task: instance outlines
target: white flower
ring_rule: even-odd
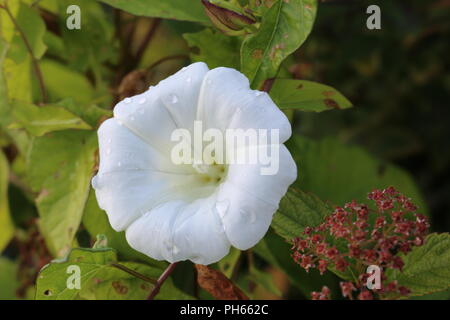
[[[248,79],[237,70],[226,68],[208,69],[204,63],[194,63],[166,79],[142,94],[124,100],[117,104],[114,110],[114,117],[104,122],[99,129],[100,162],[99,171],[92,183],[100,207],[107,212],[112,227],[117,231],[126,231],[126,237],[131,247],[155,259],[172,262],[187,260],[200,264],[214,263],[224,257],[232,246],[245,250],[255,245],[267,231],[281,199],[297,176],[296,166],[288,150],[283,144],[291,135],[291,124],[266,93],[249,89]],[[171,135],[177,127],[192,130],[195,120],[201,120],[205,127],[223,130],[228,128],[279,129],[279,172],[274,175],[260,175],[261,164],[226,164],[210,178],[208,168],[200,170],[195,166],[186,164],[176,165],[171,160],[171,151],[176,143],[171,140]]]

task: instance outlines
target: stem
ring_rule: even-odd
[[[155,62],[148,67],[146,69],[147,72],[164,62],[171,60],[182,59],[188,59],[190,58],[186,55],[181,54],[177,55],[167,56],[160,59]]]
[[[112,266],[123,271],[132,275],[140,279],[153,284],[156,284],[157,282],[156,280],[148,277],[140,273],[126,267],[120,264],[116,263],[112,263],[111,266]]]
[[[161,21],[160,19],[154,19],[152,23],[151,27],[145,37],[138,49],[135,56],[136,61],[137,65],[140,61],[144,53],[146,48],[153,38],[156,32],[159,25],[160,25]]]
[[[11,12],[6,1],[3,6],[1,4],[0,8],[4,9],[19,33],[31,57],[32,64],[37,77],[41,93],[43,103],[47,103],[47,95],[43,77],[42,73],[37,60],[33,54],[33,50],[25,34],[21,28],[18,24]]]
[[[155,296],[159,293],[160,289],[160,288],[167,278],[171,275],[175,268],[177,264],[177,262],[173,263],[171,263],[161,275],[157,281],[154,287],[150,293],[147,299],[148,300],[153,300]]]
[[[265,80],[261,87],[261,91],[263,91],[269,93],[272,87],[275,80],[275,78],[270,78]]]

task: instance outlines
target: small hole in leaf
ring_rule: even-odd
[[[51,296],[52,295],[52,291],[49,289],[48,289],[44,291],[44,295],[47,296]]]

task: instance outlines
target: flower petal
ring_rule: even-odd
[[[195,263],[206,265],[216,262],[223,258],[229,252],[230,244],[226,236],[222,222],[215,207],[216,199],[216,195],[209,196],[211,197],[196,200],[188,205],[181,211],[173,229],[174,241],[182,255],[177,259],[190,260]]]
[[[262,238],[269,228],[273,215],[278,208],[279,202],[286,192],[288,188],[295,180],[297,176],[297,171],[295,163],[285,145],[280,145],[279,163],[278,161],[279,171],[274,175],[262,175],[260,169],[265,166],[258,164],[237,164],[229,166],[228,173],[224,183],[220,187],[218,194],[218,203],[222,203],[223,210],[221,215],[227,236],[232,245],[242,250],[245,250],[253,246]]]
[[[147,213],[138,219],[127,228],[126,233],[126,237],[127,241],[133,249],[145,254],[150,257],[157,260],[166,260],[170,262],[174,262],[173,256],[179,251],[174,245],[172,237],[173,224],[178,216],[180,208],[181,208],[187,204],[182,201],[172,201],[160,205]]]
[[[229,252],[230,244],[223,231],[220,219],[213,211],[214,197],[201,199],[189,204],[181,201],[168,202],[155,208],[134,222],[126,231],[126,239],[134,249],[158,260],[166,260],[172,263],[177,261],[190,260],[195,263],[206,264],[214,263],[224,257]]]
[[[100,158],[99,172],[102,174],[116,171],[137,170],[146,170],[173,173],[181,173],[183,174],[194,173],[192,166],[184,165],[176,165],[171,162],[169,157],[149,145],[133,133],[127,128],[119,124],[116,119],[112,118],[102,123],[98,131]]]
[[[248,79],[241,73],[233,69],[220,67],[209,71],[206,75],[204,79],[200,94],[198,112],[198,118],[203,120],[206,128],[216,128],[223,131],[228,128],[251,129],[280,129],[280,140],[272,143],[282,143],[290,137],[291,133],[291,127],[288,120],[266,93],[250,89]]]
[[[195,118],[199,92],[204,75],[209,71],[204,63],[196,63],[162,81],[156,86],[141,94],[131,98],[127,98],[117,104],[114,110],[114,117],[120,121],[128,128],[148,143],[157,149],[170,154],[171,147],[176,144],[170,140],[173,131],[178,128],[182,128],[189,129],[193,124],[193,119]],[[190,78],[190,82],[186,81]]]

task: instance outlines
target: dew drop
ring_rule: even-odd
[[[117,167],[121,167],[122,165],[123,164],[119,161],[117,165],[119,166]]]
[[[244,219],[251,223],[257,222],[256,221],[256,215],[254,211],[249,211],[251,212],[244,210],[240,210],[240,212]]]
[[[216,203],[215,207],[219,215],[222,219],[224,218],[229,208],[230,203],[229,200],[222,200],[224,201],[220,201],[216,202]]]
[[[191,77],[188,77],[186,80],[187,83],[191,83],[192,79]]]
[[[121,126],[123,126],[123,122],[121,120],[117,120],[118,124]]]
[[[142,97],[144,98],[141,98],[138,102],[138,104],[142,105],[143,104],[146,102],[146,98]]]
[[[108,148],[106,151],[107,156],[108,155],[111,154],[111,148]]]
[[[180,249],[175,245],[173,245],[172,251],[174,255],[177,255],[180,251]]]
[[[125,104],[128,104],[132,102],[132,99],[130,98],[125,98],[124,101]]]
[[[260,91],[256,91],[255,94],[256,97],[258,97],[262,95],[264,93]]]
[[[107,141],[108,144],[111,144],[112,143],[112,139],[110,137]]]
[[[133,121],[135,120],[135,117],[132,115],[130,115],[130,120]]]
[[[172,95],[171,101],[174,105],[175,104],[178,102],[178,97],[176,95]]]

